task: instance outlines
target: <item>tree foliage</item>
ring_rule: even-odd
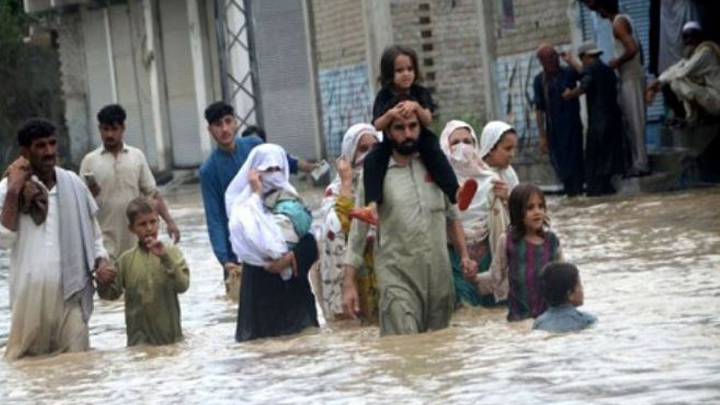
[[[17,155],[17,144],[16,135],[18,127],[26,120],[35,117],[45,117],[60,125],[62,121],[62,102],[60,92],[59,69],[57,52],[54,48],[41,47],[24,43],[23,38],[27,36],[29,24],[33,22],[30,16],[24,13],[22,0],[0,0],[0,170],[4,170],[5,166]]]

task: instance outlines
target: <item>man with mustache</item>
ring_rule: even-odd
[[[97,113],[98,127],[103,144],[86,155],[80,165],[80,174],[85,177],[87,185],[99,206],[98,218],[104,235],[105,246],[113,260],[126,251],[136,247],[138,241],[134,234],[130,231],[125,213],[129,203],[137,197],[144,196],[151,198],[156,204],[160,217],[165,221],[168,233],[176,244],[180,238],[179,228],[169,212],[165,201],[157,188],[155,179],[145,156],[140,149],[127,144],[124,140],[126,127],[125,123],[127,116],[124,108],[116,103],[104,107]]]
[[[687,121],[692,122],[697,121],[701,114],[708,114],[714,116],[720,116],[720,46],[713,42],[705,39],[699,23],[692,21],[685,24],[682,31],[682,35],[684,46],[684,58],[664,71],[657,80],[650,85],[646,93],[646,103],[651,104],[660,88],[668,85],[679,100],[683,102]]]
[[[0,181],[0,248],[10,250],[10,288],[12,319],[5,355],[10,360],[26,356],[89,350],[88,322],[92,311],[94,294],[93,273],[98,283],[104,285],[111,283],[115,273],[109,264],[96,214],[98,209],[90,192],[77,175],[56,166],[58,140],[55,126],[48,121],[36,119],[24,124],[18,135],[22,155],[10,165],[6,178]]]
[[[422,131],[429,131],[421,125],[416,113],[395,116],[383,134],[393,149],[383,187],[383,203],[378,208],[378,229],[374,248],[379,300],[379,320],[381,335],[414,334],[447,327],[454,308],[454,290],[451,267],[447,246],[451,241],[460,256],[463,270],[476,271],[476,264],[469,258],[465,244],[464,233],[455,208],[429,175],[419,156],[417,142]],[[345,273],[343,288],[343,303],[346,314],[353,318],[359,316],[359,304],[354,272],[362,265],[368,224],[360,221],[354,221],[351,226],[346,253],[344,257]],[[359,206],[364,202],[364,188],[361,181],[356,197]],[[403,100],[399,98],[386,107],[388,111]]]

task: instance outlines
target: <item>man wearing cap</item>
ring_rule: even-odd
[[[617,79],[613,70],[602,62],[599,57],[603,53],[593,42],[585,42],[577,51],[583,65],[579,87],[572,89],[568,88],[563,92],[562,99],[569,100],[577,98],[583,94],[587,94],[588,128],[586,144],[585,174],[587,196],[598,196],[615,192],[611,180],[614,176],[624,172],[622,141],[622,123],[620,110],[617,103]]]
[[[682,33],[684,48],[684,58],[664,71],[657,80],[650,85],[646,93],[646,102],[651,103],[662,86],[669,85],[674,94],[683,102],[687,121],[692,122],[697,120],[702,111],[713,116],[720,116],[720,47],[712,41],[704,40],[704,36],[699,23],[692,21],[684,25]]]

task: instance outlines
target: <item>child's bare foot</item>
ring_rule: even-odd
[[[477,190],[478,185],[476,180],[470,178],[465,180],[461,187],[457,190],[457,200],[458,208],[462,211],[467,210],[470,205]]]

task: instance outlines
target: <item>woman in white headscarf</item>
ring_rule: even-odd
[[[479,141],[472,126],[462,121],[453,120],[448,122],[440,137],[440,144],[456,174],[459,184],[470,178],[477,181],[478,189],[468,209],[459,213],[464,230],[470,258],[478,263],[479,271],[483,272],[489,269],[497,240],[504,231],[508,223],[507,200],[511,189],[518,184],[518,178],[510,164],[514,155],[517,142],[517,136],[513,128],[507,124],[499,121],[490,122],[485,127]],[[473,283],[468,281],[473,279],[474,274],[463,274],[460,268],[458,257],[452,249],[450,255],[453,266],[453,276],[456,292],[456,301],[469,305],[494,305],[493,295],[482,296],[477,293]]]
[[[286,154],[281,146],[270,144],[264,144],[254,148],[226,191],[225,197],[227,213],[229,220],[230,240],[234,252],[243,264],[243,268],[236,337],[237,342],[260,338],[298,333],[308,327],[318,326],[315,302],[308,279],[308,272],[318,256],[316,240],[310,231],[312,217],[295,189],[289,182],[289,173]]]
[[[380,134],[372,125],[363,123],[351,126],[345,133],[342,143],[341,154],[336,163],[337,175],[331,184],[327,187],[322,205],[321,218],[323,222],[321,256],[322,302],[328,321],[344,319],[342,295],[342,286],[344,275],[342,260],[345,250],[351,222],[350,213],[355,206],[354,195],[362,170],[363,157],[380,141]],[[359,270],[357,282],[363,321],[371,323],[377,321],[377,295],[372,248],[372,236],[366,246],[364,269]]]

